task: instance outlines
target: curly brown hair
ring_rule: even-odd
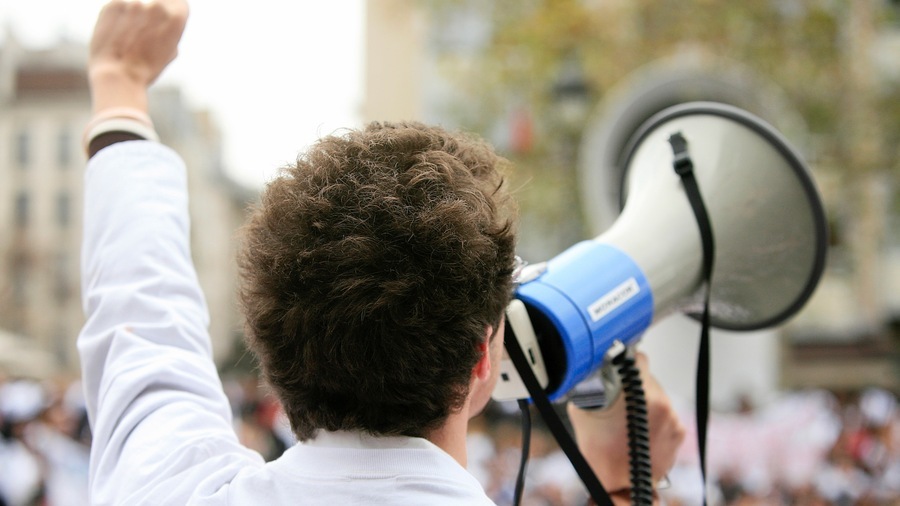
[[[268,186],[244,228],[239,263],[242,280],[240,299],[245,313],[248,344],[259,359],[264,376],[281,399],[296,435],[302,440],[313,438],[317,430],[359,430],[378,435],[424,436],[462,406],[468,393],[472,370],[481,356],[487,325],[497,326],[511,295],[515,240],[514,207],[499,169],[506,162],[477,137],[415,123],[372,123],[362,130],[321,139]]]

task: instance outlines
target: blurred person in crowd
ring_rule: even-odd
[[[895,395],[883,389],[869,388],[861,392],[855,400],[850,400],[843,408],[842,429],[831,450],[828,459],[822,466],[815,482],[817,493],[834,504],[895,504],[900,502],[900,451],[898,429],[900,425],[900,414],[897,409],[897,400]]]
[[[258,377],[246,376],[242,378],[228,378],[223,385],[231,406],[236,431],[241,444],[258,452],[267,461],[275,460],[296,441],[292,434],[279,401],[259,383]]]
[[[875,495],[900,498],[900,412],[896,396],[882,388],[868,388],[862,392],[859,401],[859,409],[862,415],[863,425],[857,435],[855,443],[858,463],[876,479]]]
[[[3,426],[3,440],[0,444],[0,495],[7,505],[80,506],[87,504],[87,484],[89,449],[78,437],[79,421],[82,415],[77,402],[73,402],[73,389],[80,389],[79,383],[40,383],[30,380],[19,380],[0,387],[0,422]]]
[[[71,382],[65,387],[62,399],[62,404],[67,412],[71,422],[69,435],[74,440],[89,448],[91,444],[91,434],[83,387],[80,379]]]
[[[37,420],[46,407],[47,397],[43,388],[39,383],[29,380],[21,379],[7,382],[0,385],[0,503],[10,506],[29,506],[42,504],[45,497],[45,469],[40,454],[30,445],[26,434],[31,423]]]
[[[29,427],[25,435],[30,447],[38,454],[43,465],[45,477],[45,496],[44,505],[49,506],[80,506],[88,504],[87,486],[89,459],[89,447],[84,444],[79,433],[82,407],[72,397],[71,388],[64,385],[58,388],[50,388],[47,393],[49,397],[45,408],[41,414]]]
[[[86,128],[85,143],[90,159],[86,172],[82,288],[87,320],[78,342],[93,440],[90,472],[91,502],[103,504],[492,504],[480,485],[466,470],[466,424],[485,406],[496,382],[503,345],[504,311],[512,293],[516,218],[500,170],[504,163],[481,139],[415,123],[373,124],[363,129],[323,138],[269,185],[243,232],[241,256],[242,299],[249,345],[259,359],[264,377],[280,399],[298,442],[270,464],[240,443],[234,432],[228,402],[211,358],[206,309],[190,256],[185,169],[179,156],[158,142],[147,112],[147,88],[174,57],[188,14],[184,0],[133,1],[113,0],[101,11],[90,46],[89,75],[94,116]],[[618,503],[627,503],[629,482],[624,401],[619,400],[603,413],[588,413],[572,408],[569,414],[586,458]],[[684,430],[641,356],[650,422],[654,477],[660,478],[670,467]],[[310,68],[310,78],[324,77]]]

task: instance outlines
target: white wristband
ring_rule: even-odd
[[[128,108],[115,108],[105,110],[95,115],[85,128],[82,141],[85,153],[89,152],[90,143],[98,136],[112,132],[122,132],[132,134],[147,140],[159,141],[158,136],[148,115],[140,110]]]

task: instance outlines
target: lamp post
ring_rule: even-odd
[[[580,133],[590,107],[591,89],[585,78],[580,61],[575,54],[570,54],[562,62],[558,76],[552,88],[552,96],[561,124],[569,130]]]
[[[563,59],[556,79],[551,90],[551,104],[558,130],[558,135],[561,187],[564,193],[561,204],[564,218],[562,225],[561,238],[564,242],[570,244],[583,239],[585,234],[580,193],[577,189],[577,173],[578,151],[583,129],[592,103],[592,90],[585,78],[582,66],[576,52],[572,52]]]

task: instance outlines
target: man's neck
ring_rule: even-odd
[[[425,436],[428,440],[443,450],[456,460],[462,467],[467,468],[467,452],[466,441],[469,417],[467,409],[464,409],[459,412],[451,414],[442,426]]]

